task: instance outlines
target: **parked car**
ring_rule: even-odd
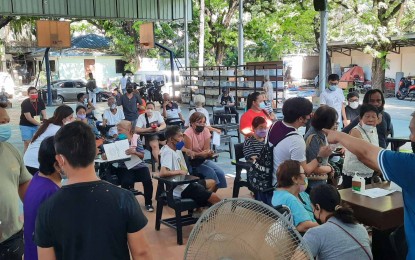
[[[77,101],[77,95],[80,93],[86,93],[86,81],[81,79],[77,80],[62,80],[52,81],[51,84],[52,89],[57,89],[57,96],[56,103],[61,104],[64,102]],[[97,103],[108,99],[108,97],[112,95],[112,93],[103,89],[98,87],[97,90]],[[48,86],[44,86],[40,89],[46,90]]]
[[[5,72],[0,72],[0,92],[4,92],[7,93],[8,97],[8,98],[12,98],[15,94],[15,85],[13,80],[10,74]]]

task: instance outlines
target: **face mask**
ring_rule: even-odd
[[[258,137],[265,138],[268,132],[268,130],[256,130],[255,132]]]
[[[110,109],[114,110],[114,108],[115,110],[117,106],[116,105],[116,104],[111,104],[110,107]]]
[[[128,88],[127,90],[127,94],[128,92],[129,94],[133,92],[133,89]]]
[[[308,180],[306,177],[304,180],[305,184],[301,184],[299,185],[300,191],[301,192],[305,192],[308,186]]]
[[[359,105],[359,102],[357,101],[353,101],[355,102],[350,102],[349,106],[353,109],[357,109]]]
[[[321,212],[320,213],[318,218],[315,214],[315,209],[313,212],[314,218],[315,216],[316,222],[320,225],[324,224],[323,223],[320,218]]]
[[[337,85],[331,85],[327,88],[331,91],[335,91],[337,89]]]
[[[266,109],[267,106],[266,106],[265,102],[261,102],[259,107],[261,108],[259,109]]]
[[[184,141],[179,141],[181,142],[177,142],[176,145],[176,150],[181,150],[184,146],[185,145]]]
[[[374,131],[375,127],[376,126],[367,125],[363,123],[362,122],[362,126],[361,126],[363,130],[367,131],[365,132],[370,132]]]
[[[147,113],[152,113],[153,111],[153,109],[147,109],[147,111],[146,109]]]
[[[73,122],[72,120],[68,121],[63,122],[64,125],[66,125]]]
[[[60,172],[61,179],[64,180],[68,179],[67,175],[66,174],[62,169]]]
[[[123,133],[122,133],[118,135],[118,139],[120,140],[124,140],[127,139],[127,135]]]
[[[8,124],[4,124],[0,125],[0,142],[4,142],[8,140],[11,136],[11,127],[9,123]]]
[[[85,98],[83,102],[85,105],[88,105],[88,100]]]
[[[38,98],[38,94],[31,94],[29,95],[30,99],[37,99]]]
[[[80,114],[78,115],[77,113],[77,117],[82,120],[86,118],[86,115],[82,114]]]
[[[195,131],[198,133],[200,133],[204,131],[204,126],[196,126]]]

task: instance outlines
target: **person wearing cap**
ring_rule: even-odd
[[[345,108],[346,117],[346,121],[344,120],[343,119],[345,126],[349,125],[351,121],[352,121],[356,118],[359,117],[361,104],[360,106],[359,101],[359,94],[356,92],[349,92],[347,96],[348,105]]]
[[[229,89],[225,88],[222,89],[222,93],[223,94],[219,95],[217,102],[224,107],[225,114],[234,114],[236,115],[235,119],[236,123],[239,123],[239,115],[237,111],[236,112],[235,102],[235,98],[229,93]],[[228,123],[232,122],[231,121],[231,117],[229,116],[218,116],[215,121],[218,121],[214,123],[217,124],[219,120],[220,119],[222,120],[220,121],[225,121]]]
[[[357,219],[354,217],[352,209],[342,204],[340,194],[334,186],[327,184],[323,184],[311,189],[310,198],[313,210],[314,217],[320,225],[309,229],[305,234],[303,238],[309,249],[312,255],[318,259],[373,259],[370,243],[369,235],[364,226],[358,223]]]

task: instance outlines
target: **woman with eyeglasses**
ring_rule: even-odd
[[[185,130],[184,135],[185,151],[190,157],[190,163],[192,168],[196,170],[198,174],[202,176],[206,179],[213,179],[216,183],[215,191],[219,188],[226,188],[227,185],[224,171],[215,163],[211,160],[214,155],[214,151],[210,149],[211,145],[211,134],[209,130],[206,126],[206,118],[204,114],[199,112],[195,112],[190,116],[189,121],[190,126]]]
[[[278,166],[277,175],[277,188],[273,193],[272,201],[271,202],[273,206],[285,205],[289,208],[293,219],[293,223],[297,230],[302,233],[313,227],[318,226],[318,224],[315,220],[313,214],[311,203],[308,195],[305,191],[307,188],[308,182],[304,170],[299,161],[291,160],[286,160]]]

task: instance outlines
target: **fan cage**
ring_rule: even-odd
[[[242,198],[232,198],[230,199],[225,199],[209,208],[199,219],[191,232],[186,248],[184,258],[186,260],[196,260],[207,259],[211,260],[220,259],[236,259],[240,260],[249,259],[279,259],[283,260],[290,259],[313,259],[306,245],[303,241],[301,236],[287,218],[273,208],[265,204],[252,199]]]

